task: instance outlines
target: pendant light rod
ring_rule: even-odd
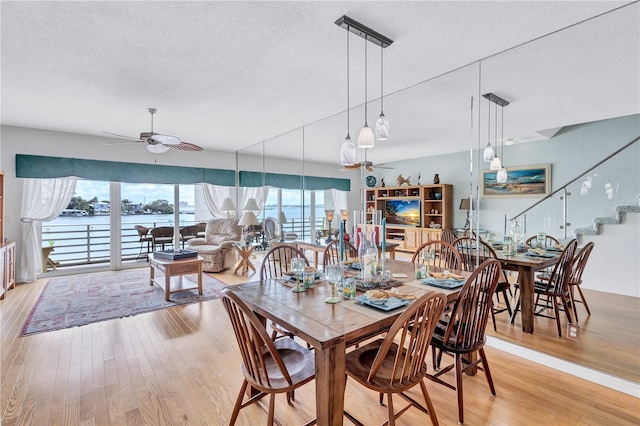
[[[347,137],[349,137],[350,113],[350,62],[349,60],[350,56],[349,41],[350,43],[349,36],[349,30],[347,33],[347,62],[346,66],[347,72]]]
[[[344,15],[335,21],[336,25],[363,38],[368,41],[383,48],[390,46],[394,42],[391,39],[366,26],[355,20]]]
[[[383,62],[383,54],[384,50],[382,48],[381,50],[381,82],[380,80],[381,86],[381,113],[383,113],[383,108],[384,110],[383,103],[384,96],[383,85],[383,80],[384,82],[383,75],[383,69],[384,71]]]
[[[368,81],[367,72],[367,45],[365,41],[364,60],[364,66],[365,64],[364,71],[364,84],[365,98],[364,102],[365,116],[365,126],[367,126],[368,125],[367,120],[367,109],[368,104],[367,99],[368,99],[367,92],[367,79]]]

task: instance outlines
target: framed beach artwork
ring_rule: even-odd
[[[496,180],[497,171],[482,170],[482,185],[481,192],[482,196],[487,198],[508,197],[542,197],[548,195],[551,190],[551,164],[538,164],[540,165],[507,167],[507,183],[498,183]]]

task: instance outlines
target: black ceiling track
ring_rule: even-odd
[[[352,19],[345,15],[344,15],[334,22],[339,26],[373,43],[374,44],[385,48],[391,45],[394,41],[387,37]]]
[[[483,97],[496,104],[502,107],[509,106],[510,102],[492,93],[487,93],[482,95]]]

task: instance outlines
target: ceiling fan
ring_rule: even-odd
[[[365,161],[361,162],[358,162],[352,165],[345,165],[339,170],[342,171],[358,170],[365,167],[368,172],[372,172],[374,168],[389,169],[393,169],[393,167],[384,166],[384,164],[374,164],[369,161]]]
[[[143,142],[147,144],[147,150],[157,154],[166,152],[170,149],[193,152],[204,150],[200,146],[190,143],[181,141],[179,137],[157,133],[153,132],[153,116],[157,111],[157,109],[151,107],[147,109],[151,116],[151,132],[141,132],[139,138],[130,137],[108,132],[102,132],[110,135],[129,140],[128,142],[115,143],[117,144]]]

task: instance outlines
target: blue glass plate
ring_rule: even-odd
[[[456,280],[451,278],[447,279],[426,278],[420,281],[420,282],[434,287],[446,289],[455,289],[463,286],[466,280]]]
[[[528,252],[524,255],[531,257],[552,258],[557,256],[555,255],[557,254],[548,253],[540,254]]]
[[[411,303],[411,300],[404,300],[394,297],[388,298],[386,303],[382,304],[377,304],[369,302],[369,301],[365,295],[361,295],[354,298],[359,302],[368,306],[381,310],[386,311],[390,311],[407,305]]]

